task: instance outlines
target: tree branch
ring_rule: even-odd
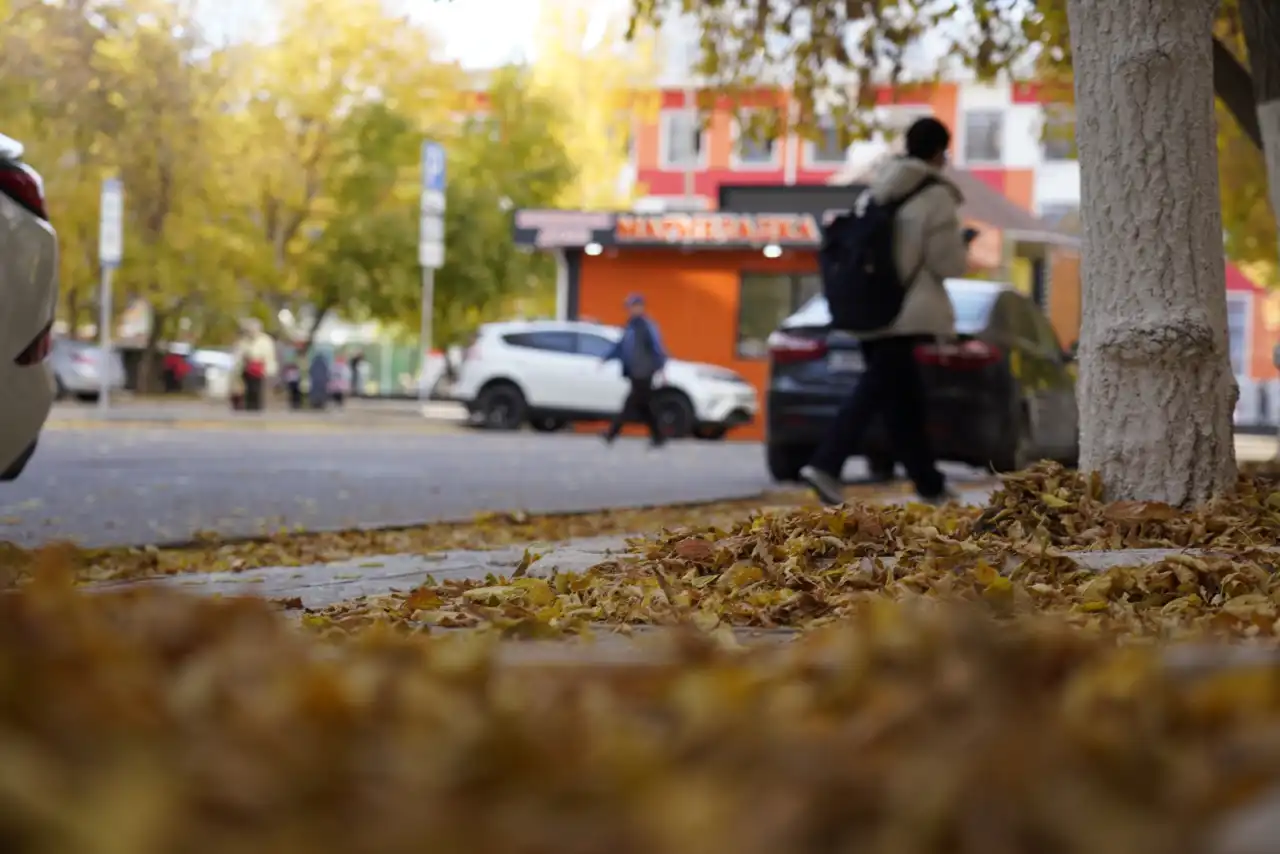
[[[1251,74],[1222,41],[1215,38],[1213,44],[1213,69],[1215,93],[1235,119],[1242,131],[1258,149],[1262,148],[1261,132],[1258,120],[1254,86]]]

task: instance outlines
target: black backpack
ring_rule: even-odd
[[[877,204],[868,190],[863,192],[854,208],[831,221],[823,230],[819,261],[824,293],[832,319],[832,328],[852,332],[868,332],[889,327],[901,312],[907,288],[914,276],[904,282],[896,268],[894,256],[896,216],[900,208],[919,193],[938,182],[936,177],[928,176],[907,195],[888,204]]]

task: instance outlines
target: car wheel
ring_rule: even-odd
[[[696,428],[693,435],[698,439],[712,441],[722,440],[725,436],[727,432],[727,428],[722,425],[704,425]]]
[[[766,463],[770,475],[776,482],[794,482],[799,480],[800,469],[807,465],[816,449],[815,446],[767,443],[766,448]]]
[[[565,419],[542,416],[538,417],[530,417],[529,422],[532,429],[538,432],[547,433],[557,432],[565,428],[568,422]]]
[[[478,396],[475,408],[480,418],[482,426],[490,429],[508,431],[518,430],[525,420],[526,404],[525,398],[519,388],[510,382],[496,382],[485,387]]]
[[[100,395],[96,392],[82,392],[75,395],[77,400],[83,403],[96,403],[99,399]]]
[[[894,457],[886,455],[868,455],[867,462],[870,477],[874,482],[885,483],[893,481],[895,477],[896,463]]]
[[[656,395],[652,405],[656,417],[664,435],[669,438],[685,438],[693,433],[695,419],[692,404],[683,393],[675,391],[665,391]]]

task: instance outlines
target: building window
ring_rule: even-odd
[[[1073,107],[1062,105],[1050,105],[1045,107],[1042,145],[1044,161],[1071,161],[1077,159],[1077,153],[1075,141],[1075,112]]]
[[[780,326],[782,322],[815,295],[821,293],[821,278],[816,274],[783,274],[743,272],[740,281],[738,328],[736,356],[746,359],[762,359],[768,356],[767,338]]]
[[[677,168],[701,167],[705,152],[704,136],[699,117],[692,111],[680,109],[665,111],[662,116],[662,159],[665,166]]]
[[[839,134],[833,119],[825,119],[819,125],[817,141],[809,142],[808,160],[810,164],[821,166],[840,166],[846,162],[847,148],[840,144]]]
[[[772,167],[776,165],[777,142],[769,136],[757,111],[744,111],[736,123],[734,157],[736,165],[746,167]]]
[[[1249,295],[1229,293],[1227,297],[1227,314],[1230,359],[1234,375],[1246,376],[1250,317],[1251,299]]]
[[[997,163],[1002,162],[1003,112],[998,110],[980,110],[966,113],[964,117],[964,155],[966,163]]]

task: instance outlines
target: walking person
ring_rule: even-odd
[[[292,356],[287,361],[282,372],[290,409],[296,411],[302,409],[303,404],[301,362],[305,354],[304,346],[297,345]]]
[[[309,403],[313,410],[321,411],[325,409],[331,392],[329,387],[331,375],[329,363],[324,354],[317,349],[313,349],[308,371],[309,386],[308,391]]]
[[[264,332],[261,323],[255,319],[245,320],[242,326],[242,336],[236,347],[235,358],[236,371],[243,383],[243,408],[247,411],[263,411],[267,381],[277,374],[277,360],[274,340]]]
[[[652,403],[654,382],[659,379],[668,358],[656,325],[646,313],[643,298],[633,294],[625,301],[630,316],[622,337],[610,352],[601,358],[601,366],[614,359],[620,360],[623,377],[629,381],[630,389],[623,406],[603,435],[605,440],[609,444],[615,440],[627,420],[639,419],[649,427],[651,447],[658,448],[664,444],[665,438]]]
[[[964,196],[943,173],[951,136],[945,125],[930,116],[914,122],[906,133],[906,155],[887,161],[851,214],[835,221],[823,239],[823,279],[835,326],[858,335],[866,362],[865,373],[839,409],[823,443],[800,474],[826,505],[842,504],[841,472],[847,458],[858,449],[873,417],[883,414],[892,440],[895,459],[902,463],[922,500],[939,504],[953,497],[938,469],[926,429],[926,397],[913,350],[924,339],[954,336],[954,312],[943,280],[966,274],[968,245],[974,233],[963,233],[958,211]]]

